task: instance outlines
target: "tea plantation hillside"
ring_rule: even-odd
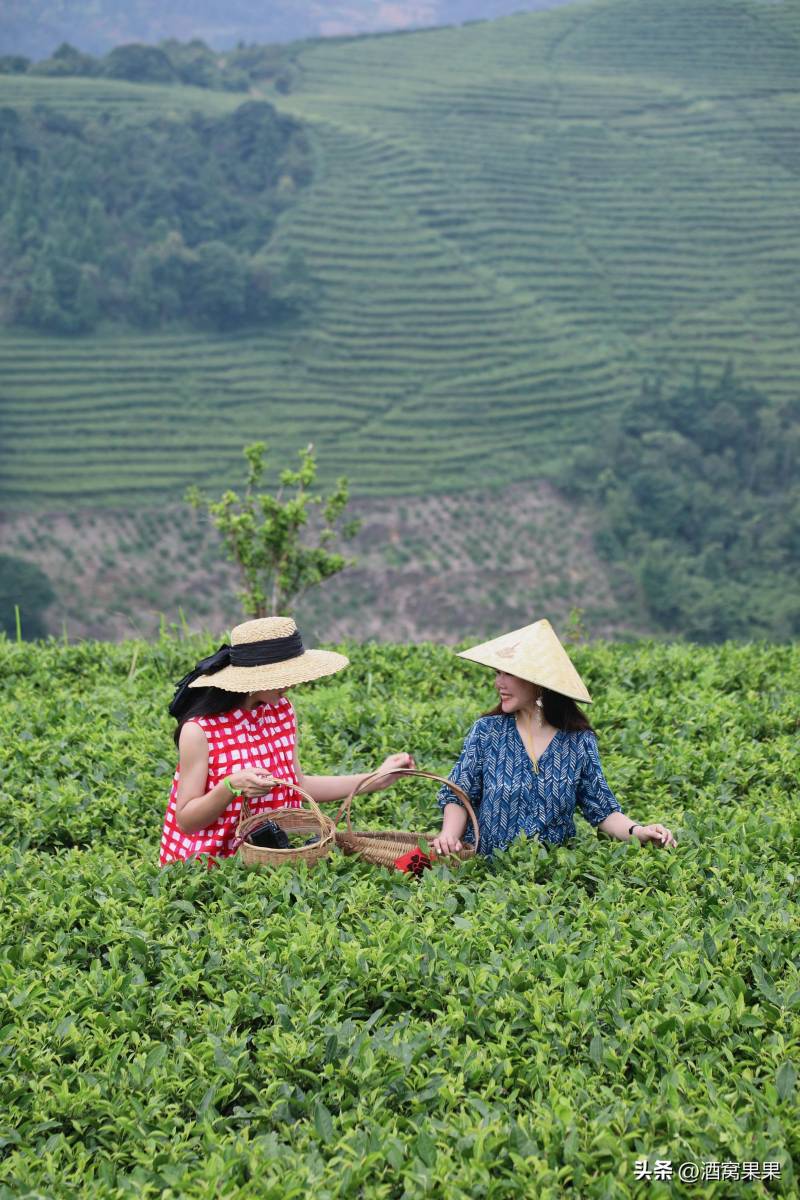
[[[4,836],[0,854],[0,1057],[4,1079],[0,1197],[329,1198],[542,1198],[797,1196],[800,1113],[796,1088],[800,1041],[800,938],[797,901],[798,817],[797,645],[596,645],[574,648],[575,661],[590,688],[605,770],[627,813],[669,825],[680,844],[669,852],[598,838],[581,818],[575,844],[556,849],[522,842],[494,862],[435,867],[418,881],[337,856],[315,869],[248,871],[231,859],[208,873],[200,864],[156,867],[161,821],[174,762],[166,705],[174,682],[209,644],[163,639],[154,643],[21,644],[0,640]],[[350,645],[351,667],[338,678],[296,690],[305,771],[366,770],[392,749],[408,748],[426,768],[448,771],[473,718],[491,704],[490,676],[436,645],[379,647]],[[418,780],[357,803],[360,824],[432,828],[437,817],[430,785]],[[636,1178],[636,1160],[671,1161],[675,1177],[663,1184]],[[677,1180],[683,1163],[697,1164],[699,1182]]]
[[[0,337],[2,498],[18,506],[107,503],[156,504],[197,478],[222,486],[243,442],[266,434],[284,451],[314,439],[327,471],[351,473],[362,492],[388,495],[493,485],[539,475],[638,391],[643,376],[659,370],[670,383],[684,380],[696,365],[716,376],[731,355],[741,376],[776,400],[796,393],[800,377],[799,301],[800,209],[796,129],[800,102],[800,23],[797,7],[738,0],[600,0],[461,28],[302,45],[296,49],[289,94],[263,91],[280,110],[304,121],[314,154],[313,180],[283,212],[275,234],[275,253],[301,255],[317,291],[303,318],[228,335],[164,330],[148,335],[118,331],[71,341],[7,330]],[[69,78],[1,76],[0,105],[43,105],[63,113],[109,112],[135,122],[154,112],[178,121],[190,110],[229,112],[243,97],[227,93]]]

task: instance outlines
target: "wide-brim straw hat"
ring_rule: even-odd
[[[575,700],[590,703],[592,698],[548,620],[543,619],[461,652],[458,656],[513,675]]]
[[[304,648],[297,626],[292,618],[275,616],[246,621],[231,630],[230,663],[219,670],[201,675],[187,685],[192,688],[213,686],[227,691],[243,693],[265,690],[277,690],[334,674],[348,665],[349,659],[338,652]]]

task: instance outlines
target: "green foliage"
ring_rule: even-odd
[[[189,479],[212,472],[214,488],[265,412],[289,448],[313,438],[328,469],[357,478],[361,495],[427,494],[550,478],[559,484],[573,446],[593,440],[599,423],[637,395],[643,376],[660,373],[673,391],[695,361],[712,380],[733,355],[739,376],[779,402],[800,394],[799,274],[793,267],[800,241],[800,177],[796,169],[798,5],[726,0],[723,21],[719,0],[600,0],[478,25],[354,41],[333,38],[290,48],[290,93],[276,94],[267,78],[252,86],[302,123],[315,154],[312,186],[276,185],[286,204],[268,251],[274,269],[297,250],[318,294],[312,310],[304,301],[303,319],[216,335],[158,328],[176,310],[165,283],[161,308],[142,303],[147,336],[102,330],[81,346],[4,332],[0,345],[8,426],[2,443],[4,499],[42,505],[160,503],[166,492],[180,498]],[[0,76],[0,101],[20,111],[38,105],[82,123],[108,112],[134,125],[198,110],[215,119],[240,99],[224,90],[93,78],[54,78],[29,74]],[[169,193],[169,163],[183,163],[181,147],[169,143],[158,156],[157,178]],[[248,73],[268,52],[248,45],[223,56]],[[135,425],[137,454],[122,463],[119,446]],[[215,230],[205,237],[245,251]],[[213,199],[217,184],[187,193]],[[154,190],[149,229],[162,201]],[[164,396],[176,397],[175,412],[165,412]]]
[[[46,634],[45,611],[55,598],[49,579],[43,570],[35,563],[6,554],[0,554],[0,632],[15,637],[17,629],[17,609],[19,610],[21,629],[25,639],[42,638]]]
[[[0,57],[0,74],[22,74],[26,72],[31,64],[27,57],[19,55],[4,55]]]
[[[63,42],[56,50],[50,58],[38,63],[29,65],[28,69],[34,74],[65,77],[70,76],[96,76],[102,73],[99,63],[90,55],[83,53],[69,43]]]
[[[679,848],[669,853],[595,837],[580,818],[575,845],[552,849],[519,842],[491,868],[479,861],[451,870],[439,863],[418,882],[338,856],[314,870],[245,871],[235,859],[208,873],[195,863],[157,869],[158,842],[175,757],[166,705],[175,680],[216,642],[163,639],[153,643],[18,646],[0,639],[0,777],[5,821],[0,857],[0,975],[4,1127],[0,1191],[9,1196],[245,1198],[382,1198],[644,1200],[655,1185],[634,1180],[635,1159],[779,1161],[782,1178],[773,1184],[670,1184],[665,1194],[714,1200],[748,1187],[756,1195],[796,1196],[800,1139],[796,1084],[800,1033],[800,937],[797,916],[798,646],[593,645],[572,652],[592,694],[606,772],[626,810],[639,820],[660,819],[677,833]],[[468,724],[491,700],[490,676],[441,646],[351,646],[348,671],[292,693],[301,720],[301,760],[307,773],[367,770],[391,750],[407,748],[435,772],[449,770]],[[434,827],[438,816],[432,784],[414,781],[359,800],[355,819],[364,827]]]
[[[181,119],[162,115],[142,124],[103,116],[78,119],[45,107],[30,111],[0,108],[0,249],[12,268],[0,283],[0,299],[10,321],[57,333],[87,333],[103,318],[145,327],[181,320],[203,328],[224,329],[273,320],[297,311],[311,297],[312,287],[286,280],[282,263],[273,264],[268,247],[275,218],[311,176],[307,142],[298,124],[263,101],[247,101],[231,112],[214,117],[193,113]],[[157,59],[139,55],[146,78],[158,78]]]
[[[729,366],[717,383],[707,387],[697,371],[693,382],[667,397],[659,384],[646,386],[597,446],[580,450],[570,474],[572,491],[591,498],[600,508],[602,529],[598,541],[610,558],[626,563],[637,578],[649,614],[664,628],[702,642],[740,636],[788,638],[800,634],[800,398],[771,405],[765,396],[738,380]]]
[[[135,43],[114,48],[108,55],[104,65],[104,73],[113,78],[126,79],[133,82],[154,83],[173,82],[178,77],[167,54],[159,48]]]
[[[272,83],[279,92],[289,91],[292,79],[291,50],[280,46],[263,46],[241,47],[223,55],[212,51],[200,38],[184,43],[171,37],[156,46],[133,42],[115,47],[101,58],[80,51],[64,41],[50,57],[34,63],[21,55],[0,56],[0,74],[29,74],[38,76],[107,78],[146,84],[184,84],[189,86],[236,92],[248,92],[252,83]]]
[[[312,494],[317,472],[316,458],[311,444],[301,453],[299,470],[284,469],[280,474],[277,493],[259,491],[264,471],[265,443],[254,443],[243,449],[248,467],[244,497],[228,489],[218,502],[205,499],[196,487],[190,489],[186,497],[193,507],[207,509],[213,523],[223,538],[229,556],[239,567],[245,586],[240,595],[245,613],[253,617],[290,613],[296,601],[311,589],[355,562],[327,549],[337,536],[347,540],[354,536],[361,523],[350,520],[337,529],[348,503],[348,484],[344,477],[339,479],[334,490],[326,497]],[[322,527],[314,530],[316,545],[300,538],[309,523],[309,507],[321,509]]]

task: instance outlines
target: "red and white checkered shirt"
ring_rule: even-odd
[[[209,791],[232,773],[247,769],[262,769],[279,778],[295,783],[294,754],[296,739],[296,716],[289,700],[282,698],[273,704],[262,704],[249,711],[240,709],[190,720],[202,728],[208,741],[208,771],[205,791]],[[195,834],[184,834],[176,823],[175,810],[180,773],[179,766],[175,772],[165,816],[160,853],[160,866],[206,853],[219,858],[234,854],[239,845],[235,836],[243,797],[235,796],[216,820]],[[277,788],[266,795],[247,801],[253,814],[283,807],[300,807],[301,799],[297,792],[284,788]]]

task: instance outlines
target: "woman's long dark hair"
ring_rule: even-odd
[[[196,694],[188,708],[183,711],[174,733],[174,740],[177,747],[183,723],[196,717],[210,716],[244,707],[244,703],[249,693],[238,693],[211,686],[191,690]]]
[[[544,718],[551,725],[558,729],[566,731],[584,731],[595,732],[585,714],[573,699],[543,687],[537,687],[538,695],[542,700]],[[502,705],[499,704],[483,716],[504,715]]]

